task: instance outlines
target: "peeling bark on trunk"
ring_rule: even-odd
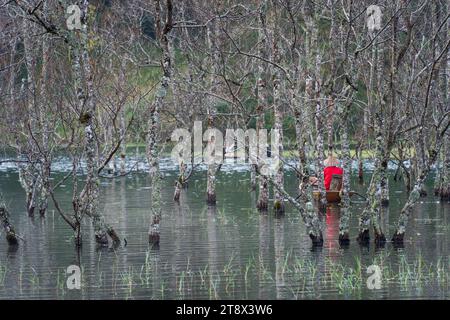
[[[441,171],[441,177],[440,184],[438,188],[438,193],[442,201],[450,201],[450,133],[448,133],[444,136],[443,153],[443,163]],[[443,67],[444,70],[441,71],[442,76],[440,80],[443,93],[443,99],[447,107],[447,111],[450,111],[450,49],[447,47],[446,59],[447,57],[447,63]],[[444,28],[448,35],[450,31],[450,19]],[[450,11],[450,4],[447,3],[444,7],[447,13]]]
[[[14,131],[13,137],[16,145],[17,163],[19,182],[25,193],[26,210],[29,216],[33,216],[35,204],[33,200],[33,179],[32,168],[33,164],[31,162],[33,161],[28,142],[23,142],[20,137],[19,131],[27,125],[14,118],[12,119]],[[16,78],[13,72],[10,77],[9,86],[9,92],[10,96],[9,103],[12,110],[16,107],[16,96],[25,97],[25,99],[28,95],[25,86],[26,79],[22,79],[22,83],[19,94],[16,94],[15,85]],[[17,42],[20,39],[15,39],[13,43],[13,49],[10,58],[10,65],[14,64],[15,59]],[[29,47],[29,39],[24,37],[27,46],[24,46],[24,50]],[[25,120],[27,122],[28,115]],[[26,105],[28,109],[30,106]],[[26,51],[24,55],[27,55]]]
[[[173,196],[174,201],[179,202],[181,191],[183,189],[186,187],[187,183],[185,179],[186,179],[186,173],[187,165],[182,161],[181,161],[179,170],[179,175],[177,181],[176,180],[175,185],[174,198]]]
[[[342,123],[341,132],[342,130],[342,144],[343,166],[343,170],[342,189],[340,193],[341,201],[341,205],[339,229],[339,240],[340,244],[344,245],[348,245],[350,241],[349,232],[350,208],[350,202],[349,191],[350,187],[351,167],[351,161],[349,145],[349,128],[350,124],[349,117],[349,110],[351,105],[350,102],[343,106]]]
[[[330,98],[330,100],[328,100],[327,113],[327,140],[328,150],[334,150],[333,136],[334,134],[333,126],[334,122],[335,107],[335,103],[334,98]]]
[[[308,234],[314,246],[323,246],[322,224],[317,213],[314,209],[313,201],[308,201],[305,206],[302,206],[296,199],[292,197],[282,188],[276,183],[272,182],[276,190],[280,193],[282,197],[287,199],[299,212],[306,226]],[[312,195],[312,192],[308,192],[308,193]]]
[[[409,196],[407,201],[403,207],[400,213],[397,224],[395,233],[392,240],[395,244],[399,244],[403,243],[404,236],[405,234],[409,216],[411,215],[412,210],[414,206],[420,198],[420,193],[424,186],[424,181],[428,176],[431,170],[431,168],[435,162],[442,146],[443,142],[443,137],[437,134],[435,139],[429,151],[429,158],[426,162],[426,166],[421,170],[415,183],[414,187]]]
[[[315,145],[316,149],[316,157],[317,181],[318,189],[320,193],[320,205],[324,205],[326,201],[326,191],[324,185],[324,161],[323,163],[325,157],[324,152],[323,135],[322,116],[320,108],[321,108],[320,103],[317,103],[316,108],[315,121],[316,119],[316,141]]]
[[[216,25],[216,21],[211,21],[207,27],[207,44],[209,52],[211,53],[210,64],[213,71],[209,79],[209,85],[210,91],[214,93],[217,88],[217,77],[220,59],[217,40]],[[212,206],[216,205],[216,181],[217,165],[214,163],[208,163],[207,168],[207,181],[206,200],[207,204]],[[217,112],[215,103],[215,99],[212,95],[208,95],[206,100],[207,108],[207,129],[213,129],[214,125],[214,119]],[[210,140],[208,143],[212,143]]]
[[[311,103],[310,107],[312,116],[310,128],[310,134],[312,134],[312,126],[315,125],[315,139],[314,143],[315,159],[315,165],[318,190],[320,194],[319,206],[324,207],[326,203],[326,191],[324,185],[324,161],[325,157],[324,150],[324,130],[322,104],[321,81],[321,53],[319,52],[318,41],[318,33],[317,26],[314,25],[313,19],[315,15],[313,7],[311,12],[307,17],[307,31],[310,38],[310,43],[308,49],[307,48],[308,59],[311,65],[309,73],[310,75],[307,81],[307,90]]]
[[[24,131],[29,134],[30,132],[35,133],[36,121],[34,106],[36,93],[35,90],[35,72],[36,62],[32,50],[33,47],[31,41],[32,27],[32,23],[24,19],[23,26],[24,33],[23,38],[25,61],[27,71],[25,96],[27,103],[27,122],[24,127]],[[27,212],[29,216],[33,216],[36,205],[37,185],[36,186],[38,174],[36,169],[35,146],[31,137],[27,135],[26,147],[20,150],[19,157],[28,159],[27,164],[19,164],[19,180],[26,193]]]
[[[256,131],[258,142],[258,162],[257,171],[261,173],[263,166],[262,159],[266,159],[263,155],[267,153],[267,146],[261,144],[260,136],[261,130],[263,130],[265,126],[265,115],[267,100],[267,92],[265,72],[265,68],[267,65],[260,61],[258,61],[257,80],[257,103],[258,103],[256,111],[257,115],[256,122]],[[259,193],[257,203],[257,207],[259,211],[268,211],[269,193],[269,188],[267,176],[262,174],[258,176],[259,188]],[[266,57],[266,52],[267,40],[265,34],[260,30],[259,35],[260,43],[259,52],[262,57]],[[262,6],[262,10],[260,13],[260,21],[265,29],[265,20],[267,4],[265,0]]]
[[[259,211],[268,211],[269,195],[269,186],[268,179],[267,175],[262,174],[258,176],[259,186],[259,193],[257,203],[257,207]],[[262,113],[257,121],[257,128],[258,135],[264,124],[264,116]],[[260,158],[262,152],[267,152],[267,148],[265,144],[263,147],[260,143],[257,151],[260,153]],[[263,168],[264,164],[261,164],[261,159],[257,167],[259,173]]]
[[[94,130],[94,119],[96,115],[96,105],[94,93],[93,73],[91,69],[91,63],[88,48],[88,29],[87,31],[89,1],[84,0],[81,6],[82,18],[81,16],[82,29],[79,34],[81,53],[80,55],[77,43],[73,43],[74,62],[73,66],[79,106],[81,113],[79,121],[84,128],[84,147],[86,158],[86,182],[74,208],[76,220],[79,222],[85,213],[93,219],[94,232],[96,241],[99,245],[107,245],[108,241],[107,234],[115,234],[114,229],[105,223],[104,217],[99,210],[98,206],[99,188],[99,178],[98,174],[99,156],[96,143]],[[85,78],[86,89],[84,89],[82,83]],[[114,243],[120,239],[112,237]]]
[[[358,163],[358,180],[360,184],[362,184],[364,180],[364,173],[362,156],[363,148],[363,143],[361,142],[360,141],[359,146],[357,151]]]
[[[443,139],[445,139],[443,151],[444,155],[444,159],[441,171],[442,172],[442,176],[441,181],[439,188],[439,195],[442,201],[449,201],[450,199],[450,136],[448,135]]]
[[[381,200],[380,204],[383,206],[388,206],[389,204],[389,184],[387,168],[387,161],[383,162],[383,164],[384,164],[381,169],[381,177],[380,181],[381,195]]]
[[[359,243],[366,244],[369,242],[370,238],[369,232],[370,224],[372,224],[375,235],[375,243],[382,245],[386,240],[381,228],[379,219],[380,215],[381,190],[382,168],[387,166],[387,160],[382,159],[384,153],[382,145],[383,141],[380,125],[378,122],[375,129],[376,135],[376,149],[377,151],[375,163],[375,168],[368,188],[366,205],[359,219],[359,235],[357,239]]]
[[[256,192],[257,184],[257,165],[255,164],[251,164],[250,167],[250,191],[254,192],[255,190]]]
[[[283,156],[283,113],[281,109],[282,108],[280,98],[280,84],[279,71],[277,71],[274,80],[274,112],[275,120],[274,129],[277,130],[279,138],[279,149],[278,154],[280,158],[280,162],[277,168],[275,175],[275,183],[282,188],[284,185],[284,173],[283,164],[281,160]],[[275,214],[283,214],[285,210],[285,207],[281,193],[275,190],[274,195],[274,210]]]
[[[120,174],[122,175],[126,174],[126,149],[127,149],[126,145],[127,141],[126,136],[126,114],[125,97],[121,97],[121,101],[124,103],[120,106],[121,107],[119,117],[120,124],[119,130],[120,138],[122,139],[120,149],[120,161],[119,159]],[[125,70],[126,66],[125,62],[122,62],[119,77],[119,84],[120,88],[124,88],[125,84]]]
[[[284,171],[282,159],[283,155],[283,114],[281,96],[281,71],[279,68],[275,68],[273,78],[273,101],[274,123],[273,129],[276,130],[278,137],[278,146],[279,144],[278,151],[272,150],[272,155],[276,154],[279,158],[278,161],[279,163],[276,169],[275,178],[275,182],[279,188],[284,188]],[[275,63],[280,64],[282,56],[278,32],[278,27],[276,24],[277,14],[274,7],[270,16],[273,29],[272,44],[272,54]],[[282,196],[277,187],[274,191],[274,201],[273,208],[276,215],[284,214],[285,210],[285,207]],[[277,147],[272,144],[272,148]]]
[[[307,162],[307,150],[306,127],[304,123],[304,119],[306,118],[305,114],[303,110],[304,106],[301,105],[299,99],[296,95],[296,88],[292,88],[292,97],[291,103],[294,110],[295,122],[295,127],[297,147],[298,155],[298,170],[299,174],[298,181],[298,190],[300,197],[304,191],[302,186],[305,183],[309,184],[309,170]],[[307,202],[303,202],[304,205]],[[302,199],[302,197],[299,198]]]
[[[159,89],[154,102],[150,109],[150,117],[148,127],[149,131],[147,145],[147,155],[150,168],[149,174],[151,186],[151,207],[152,216],[149,229],[149,242],[154,246],[158,246],[160,239],[161,203],[161,178],[159,166],[159,154],[160,112],[164,107],[165,100],[167,96],[171,81],[172,74],[171,47],[168,38],[173,26],[172,21],[172,1],[167,0],[167,15],[164,27],[161,23],[161,6],[160,1],[156,1],[156,24],[158,40],[163,50],[161,65],[163,73]]]
[[[48,200],[49,196],[51,165],[49,145],[49,137],[50,133],[49,122],[49,111],[47,107],[47,102],[43,99],[46,97],[47,87],[47,79],[49,56],[49,42],[48,35],[43,35],[42,45],[41,88],[39,109],[41,132],[41,140],[42,162],[40,166],[40,177],[39,200],[38,202],[39,212],[41,216],[45,215],[48,208]],[[44,3],[44,11],[48,10],[47,7],[47,3]]]
[[[81,35],[82,39],[81,43],[82,45],[81,59],[83,66],[83,70],[86,81],[87,97],[85,113],[82,116],[81,122],[84,127],[84,132],[86,160],[86,169],[87,171],[86,184],[83,191],[84,196],[82,197],[83,205],[86,205],[87,214],[93,218],[93,222],[96,242],[102,245],[107,245],[108,243],[106,228],[103,215],[98,210],[99,184],[99,180],[97,172],[98,158],[98,154],[97,145],[95,140],[94,127],[94,118],[96,115],[96,104],[94,94],[93,74],[91,68],[91,63],[88,50],[88,33],[87,28],[88,10],[89,2],[85,0],[83,3],[83,22]]]

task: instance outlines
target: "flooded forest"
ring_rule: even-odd
[[[126,0],[0,0],[0,299],[450,299],[450,3],[446,0],[249,0]]]

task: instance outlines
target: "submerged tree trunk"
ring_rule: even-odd
[[[13,227],[10,223],[8,218],[9,216],[8,212],[3,204],[0,204],[0,223],[6,235],[6,239],[9,245],[17,245],[18,243],[18,236],[17,236]]]
[[[120,161],[119,159],[120,174],[122,175],[126,174],[126,153],[127,149],[126,128],[126,114],[125,93],[120,98],[121,103],[120,107],[119,116],[119,131],[120,139],[122,139],[120,147]],[[122,60],[119,76],[119,84],[120,88],[124,87],[126,82],[125,79],[125,73],[126,63]]]
[[[175,185],[174,198],[173,196],[174,201],[179,202],[181,191],[181,190],[185,188],[187,183],[186,180],[186,172],[187,166],[182,160],[179,166],[179,175],[177,181],[176,180]]]
[[[323,127],[323,115],[322,113],[319,93],[317,91],[316,113],[315,111],[316,134],[315,151],[316,149],[316,168],[317,184],[320,195],[320,205],[324,205],[326,202],[326,192],[324,184],[324,161],[325,155],[324,150]],[[316,81],[316,86],[320,86],[319,85]]]
[[[86,160],[86,181],[84,187],[79,196],[74,203],[75,216],[79,224],[85,213],[93,219],[94,231],[96,242],[101,245],[108,245],[108,234],[116,245],[120,240],[112,226],[106,224],[104,217],[98,208],[99,188],[99,156],[95,136],[94,121],[97,110],[94,92],[93,73],[91,67],[91,61],[88,49],[88,29],[87,31],[89,1],[84,0],[81,8],[82,16],[81,18],[82,28],[79,34],[79,44],[77,44],[75,38],[71,48],[74,54],[73,65],[75,82],[80,113],[79,123],[84,127],[84,148]],[[83,79],[85,79],[86,91],[83,86]]]
[[[94,230],[97,243],[104,245],[108,244],[107,233],[103,215],[99,211],[98,205],[99,189],[99,179],[97,171],[98,161],[98,153],[94,130],[94,118],[96,115],[96,103],[94,95],[93,78],[93,73],[91,69],[91,63],[88,48],[88,32],[87,28],[88,10],[89,5],[88,1],[84,1],[82,10],[83,14],[83,28],[81,34],[81,40],[82,48],[81,58],[83,65],[84,78],[86,79],[87,96],[86,107],[85,111],[81,118],[81,123],[84,127],[84,144],[86,156],[86,168],[87,172],[86,183],[82,193],[84,194],[81,198],[84,206],[86,206],[86,211],[93,219]]]
[[[318,215],[315,211],[312,201],[308,201],[305,206],[301,205],[296,199],[292,197],[281,187],[276,183],[272,182],[276,190],[280,193],[282,197],[287,199],[299,212],[306,226],[308,234],[314,246],[322,246],[323,244],[322,226]],[[308,193],[312,194],[311,192]]]
[[[275,182],[279,188],[274,189],[274,202],[273,206],[275,214],[284,214],[285,210],[285,207],[282,195],[279,190],[280,188],[284,188],[284,171],[282,157],[283,159],[283,114],[281,96],[281,71],[279,68],[275,68],[273,78],[273,101],[274,123],[273,129],[275,130],[274,136],[276,141],[272,141],[271,147],[273,161],[276,162]],[[272,39],[272,52],[274,63],[280,64],[282,55],[281,50],[278,31],[278,27],[276,24],[278,16],[275,8],[272,8],[271,19],[273,28]],[[277,148],[277,151],[272,149]]]
[[[380,204],[383,206],[387,206],[389,203],[389,184],[388,175],[387,162],[388,160],[384,161],[382,165],[381,172],[380,185],[381,193],[381,197]],[[384,157],[388,158],[388,155]]]
[[[280,84],[279,71],[276,71],[276,74],[274,78],[274,113],[275,121],[274,128],[276,132],[275,136],[278,136],[278,141],[276,146],[272,144],[272,148],[276,148],[278,147],[278,151],[272,150],[272,155],[275,155],[275,157],[279,157],[279,159],[272,159],[278,162],[275,174],[275,183],[283,189],[284,183],[284,172],[282,160],[283,154],[283,113],[281,109],[282,108],[280,98]],[[274,195],[274,210],[275,214],[283,214],[285,210],[285,207],[282,195],[278,190],[275,190]]]
[[[268,211],[269,193],[269,185],[267,176],[263,173],[262,174],[264,164],[263,162],[267,154],[267,140],[263,138],[262,134],[265,127],[265,115],[267,99],[267,87],[265,69],[268,66],[261,61],[258,61],[257,78],[257,106],[256,111],[257,115],[256,122],[256,131],[258,144],[257,167],[257,171],[262,173],[258,176],[259,188],[259,193],[257,203],[257,207],[259,211]],[[266,34],[259,30],[259,52],[262,58],[266,56],[266,49],[267,43]],[[267,1],[264,1],[261,7],[260,17],[260,21],[264,29],[265,27],[265,22]]]
[[[27,140],[24,144],[26,148],[21,148],[20,157],[27,159],[27,163],[19,165],[19,180],[26,193],[27,212],[29,216],[33,216],[36,205],[37,186],[37,182],[39,174],[36,169],[37,162],[35,152],[35,145],[31,136],[35,134],[36,124],[36,120],[34,106],[36,96],[35,91],[36,87],[35,82],[35,74],[36,60],[33,51],[33,46],[31,42],[32,27],[32,23],[24,19],[23,26],[24,31],[23,40],[26,70],[27,70],[25,94],[27,105],[27,115],[26,122],[23,129],[27,134]]]
[[[342,188],[340,193],[341,203],[340,219],[339,228],[339,242],[344,245],[346,245],[350,242],[349,231],[350,209],[350,202],[349,191],[350,187],[351,167],[351,161],[349,145],[349,126],[350,128],[349,113],[351,104],[351,100],[343,106],[342,121],[341,132],[342,130],[342,140],[343,170]]]
[[[320,194],[319,204],[321,207],[325,205],[326,201],[326,192],[324,184],[324,162],[325,158],[324,147],[324,113],[322,109],[323,100],[321,77],[321,72],[322,56],[318,44],[318,27],[314,24],[313,19],[315,16],[315,8],[311,8],[312,11],[307,20],[307,28],[311,39],[310,42],[311,47],[308,49],[309,53],[309,61],[311,64],[310,74],[312,74],[309,79],[307,85],[311,103],[311,112],[312,116],[311,127],[315,124],[315,134],[316,134],[314,143],[315,157],[315,165],[317,181],[317,187]]]
[[[48,208],[48,203],[50,182],[49,182],[51,170],[51,165],[49,141],[50,130],[49,123],[49,108],[47,108],[47,103],[44,99],[47,95],[47,85],[49,54],[49,42],[48,35],[43,35],[42,47],[41,84],[41,90],[39,106],[41,134],[41,154],[42,162],[40,166],[40,181],[39,200],[38,204],[39,208],[39,212],[41,216],[45,215]],[[48,10],[47,7],[47,3],[43,3],[44,11]]]
[[[442,146],[445,142],[443,140],[446,135],[446,130],[450,127],[450,122],[448,122],[445,128],[441,133],[439,125],[436,129],[436,136],[430,141],[431,145],[428,151],[429,157],[425,160],[425,164],[418,175],[413,189],[409,195],[408,199],[401,211],[398,220],[395,233],[392,239],[393,242],[397,244],[402,244],[406,230],[408,220],[414,206],[421,197],[421,192],[424,187],[424,182],[430,172],[432,167],[435,163]],[[418,134],[419,137],[423,136],[423,128],[422,126]],[[426,112],[427,104],[426,104],[424,110]]]
[[[266,160],[267,150],[266,138],[262,137],[261,133],[264,128],[264,106],[260,104],[259,109],[260,109],[256,123],[258,140],[258,166],[257,168],[258,172],[263,171],[264,163],[263,164],[265,158]],[[269,189],[268,178],[266,173],[261,173],[258,178],[259,184],[259,193],[257,203],[257,207],[259,211],[268,211],[269,195]],[[259,78],[259,92],[265,89],[265,86],[263,80]],[[263,99],[262,97],[259,99]]]
[[[370,240],[369,229],[372,223],[375,235],[375,242],[380,245],[384,243],[386,239],[381,229],[379,218],[380,214],[381,189],[382,171],[386,166],[387,160],[383,159],[384,152],[383,149],[383,139],[380,125],[378,122],[375,127],[376,137],[376,151],[377,149],[375,164],[375,169],[373,173],[367,193],[367,199],[365,207],[359,218],[359,229],[358,242],[365,244]]]
[[[160,117],[159,112],[163,109],[170,85],[172,74],[171,48],[168,37],[173,26],[172,19],[172,0],[166,0],[166,20],[163,27],[161,20],[161,6],[160,1],[156,1],[156,20],[157,36],[160,44],[163,50],[161,65],[163,73],[159,89],[154,102],[150,109],[149,132],[147,145],[148,149],[148,158],[150,169],[149,173],[151,186],[151,207],[152,216],[149,231],[149,242],[155,246],[159,246],[160,236],[161,204],[161,178],[159,166],[159,145]]]
[[[450,199],[450,137],[448,134],[445,139],[443,151],[444,155],[444,160],[443,162],[441,171],[442,175],[441,182],[439,188],[439,195],[442,201],[449,201]]]
[[[443,152],[443,162],[441,171],[442,177],[438,189],[438,193],[442,201],[450,201],[450,133],[448,131],[444,137]],[[446,106],[446,110],[450,112],[450,48],[447,47],[447,51],[445,55],[447,59],[446,63],[443,67],[441,73],[441,86],[443,93],[443,99]],[[444,29],[448,34],[450,31],[450,18]],[[450,4],[447,3],[444,7],[446,8],[447,14],[450,10]]]
[[[218,83],[217,82],[219,68],[220,58],[219,54],[217,28],[216,24],[217,22],[213,20],[207,25],[207,46],[211,56],[209,62],[212,72],[209,78],[209,87],[212,94],[217,90]],[[214,160],[207,164],[207,181],[206,200],[207,204],[212,206],[216,205],[216,174],[218,168]],[[213,130],[215,118],[217,112],[216,107],[215,98],[209,93],[206,100],[207,108],[207,126],[209,130]],[[214,135],[210,135],[208,142],[209,145],[215,143],[211,140]]]
[[[309,170],[307,162],[307,152],[308,148],[307,144],[305,119],[307,118],[303,109],[306,104],[302,105],[299,98],[296,93],[298,88],[294,84],[290,92],[292,92],[291,99],[291,103],[294,110],[296,139],[298,156],[298,191],[301,200],[304,191],[303,188],[303,184],[305,183],[309,184]],[[303,202],[304,205],[307,202]]]

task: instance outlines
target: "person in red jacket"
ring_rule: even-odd
[[[339,160],[330,153],[327,159],[325,159],[324,164],[325,168],[324,169],[324,181],[325,189],[328,191],[330,188],[330,186],[332,179],[333,174],[338,174],[342,175],[343,174],[343,170],[340,166],[340,164]],[[315,177],[310,177],[310,182],[313,186],[317,186],[317,181],[319,180]]]
[[[333,174],[337,174],[342,175],[343,173],[343,169],[339,166],[340,164],[338,159],[334,157],[331,153],[330,155],[324,162],[325,166],[324,171],[324,184],[327,191],[330,189],[330,186],[332,179]]]

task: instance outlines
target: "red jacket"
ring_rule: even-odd
[[[335,166],[328,166],[324,168],[324,182],[326,190],[329,190],[333,174],[338,174],[342,175],[343,173],[343,169],[339,167]]]

